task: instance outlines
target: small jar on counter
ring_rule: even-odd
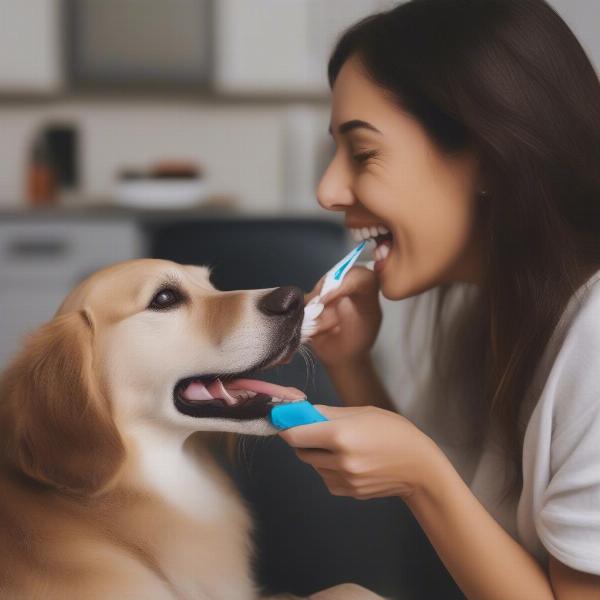
[[[29,203],[34,206],[43,206],[56,204],[57,200],[57,187],[56,177],[53,166],[47,143],[43,135],[37,135],[32,144],[27,172],[27,198]]]

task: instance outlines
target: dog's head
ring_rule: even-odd
[[[211,285],[207,269],[159,260],[135,260],[111,266],[90,276],[67,297],[54,319],[33,334],[3,378],[0,420],[10,461],[35,480],[77,491],[95,491],[108,484],[124,457],[123,431],[142,423],[152,423],[186,434],[201,430],[264,434],[275,433],[267,418],[274,403],[299,399],[303,393],[250,378],[248,373],[287,361],[298,348],[303,310],[302,293],[295,287],[221,293]]]

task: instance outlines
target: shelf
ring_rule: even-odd
[[[141,104],[173,104],[190,103],[207,106],[222,105],[238,106],[243,105],[265,105],[310,104],[320,106],[327,106],[330,101],[329,95],[311,94],[302,95],[294,94],[230,94],[190,89],[166,91],[162,89],[134,87],[136,88],[103,89],[93,88],[67,91],[58,93],[13,93],[0,90],[0,106],[7,107],[29,105],[43,105],[85,101],[86,102],[107,104],[128,101],[134,101]]]

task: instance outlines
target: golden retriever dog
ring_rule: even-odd
[[[2,378],[0,393],[0,598],[14,600],[248,600],[260,597],[251,574],[250,519],[235,489],[214,462],[205,438],[215,431],[263,435],[275,434],[267,416],[274,403],[292,401],[304,396],[300,391],[248,378],[248,373],[289,360],[299,346],[304,297],[296,287],[220,293],[211,285],[207,269],[159,260],[135,260],[113,265],[90,276],[67,297],[53,320],[32,334]],[[315,594],[312,598],[378,598],[356,585],[343,585]]]

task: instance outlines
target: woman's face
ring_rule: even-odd
[[[383,295],[391,299],[399,299],[414,295],[445,282],[460,281],[479,282],[479,252],[475,232],[476,182],[477,162],[470,154],[447,156],[434,146],[419,123],[365,76],[357,59],[352,57],[344,64],[333,87],[332,98],[331,132],[336,143],[336,151],[319,184],[317,194],[319,202],[325,209],[345,212],[346,225],[357,240],[378,233],[375,268]],[[379,235],[387,229],[391,235]]]

